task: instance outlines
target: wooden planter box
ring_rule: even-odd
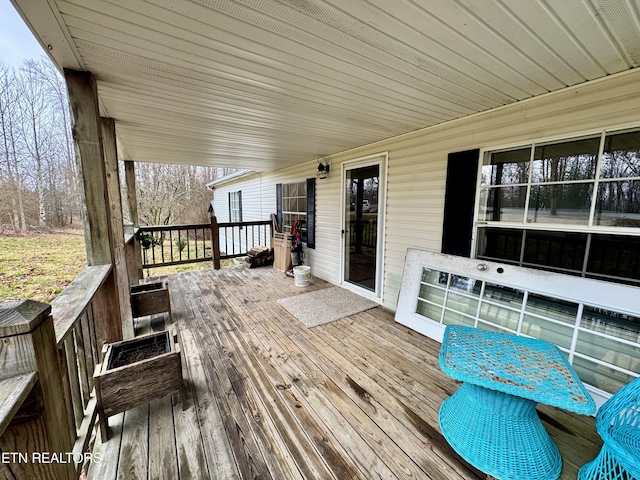
[[[158,313],[168,312],[169,316],[169,322],[171,322],[171,306],[170,302],[169,291],[165,282],[159,282],[155,283],[145,284],[131,286],[130,291],[132,314],[133,318],[157,314]]]
[[[108,417],[149,402],[156,398],[171,394],[179,395],[182,382],[182,371],[179,345],[174,332],[164,331],[128,340],[105,345],[104,363],[97,365],[94,376],[100,425],[103,441],[108,441]]]

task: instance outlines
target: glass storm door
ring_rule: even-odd
[[[359,162],[352,166],[345,166],[344,175],[344,190],[343,259],[343,281],[368,291],[379,297],[380,244],[381,218],[380,214],[383,203],[381,184],[381,172],[384,157],[378,157],[366,162]]]

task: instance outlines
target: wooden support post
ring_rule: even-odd
[[[135,167],[134,162],[129,160],[124,160],[125,170],[125,179],[127,191],[127,197],[130,219],[134,226],[134,232],[139,228],[138,205],[136,186]],[[139,242],[135,240],[135,253],[136,262],[134,266],[136,271],[137,279],[143,279],[142,256],[141,247]]]
[[[91,73],[64,69],[73,120],[73,136],[75,141],[76,159],[84,208],[85,233],[88,266],[112,264],[114,257],[114,240],[108,196],[101,123],[99,112],[96,81]],[[122,325],[120,305],[117,288],[118,279],[114,271],[111,283],[102,289],[104,309],[95,309],[94,316],[96,323],[105,333],[107,343],[122,340]]]
[[[211,243],[213,266],[215,270],[220,269],[220,253],[219,230],[216,216],[213,213],[211,216]]]
[[[129,160],[124,160],[125,170],[125,179],[127,191],[127,197],[130,219],[136,229],[139,227],[138,209],[137,197],[135,173],[135,165],[133,161]]]
[[[73,136],[75,141],[76,159],[84,206],[83,213],[85,217],[85,233],[88,265],[102,265],[111,263],[110,226],[107,204],[106,173],[103,158],[103,151],[96,83],[93,75],[88,72],[81,72],[64,69],[68,89],[73,121]]]
[[[20,452],[26,454],[27,462],[0,462],[0,477],[13,478],[76,479],[76,466],[73,460],[73,448],[75,440],[75,426],[68,413],[66,389],[63,380],[64,376],[60,366],[59,357],[50,305],[29,300],[5,302],[0,305],[0,340],[2,344],[2,354],[0,358],[0,380],[35,372],[38,381],[18,412],[0,439],[0,451],[5,452]],[[59,458],[64,457],[64,463],[51,461],[51,455],[55,453]]]
[[[116,285],[120,307],[123,338],[129,339],[134,337],[134,329],[130,298],[130,285],[125,252],[124,237],[124,224],[123,219],[117,153],[115,120],[108,118],[101,118],[101,126],[103,141],[108,207],[109,207],[113,249],[113,256]]]

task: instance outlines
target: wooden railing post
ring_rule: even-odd
[[[219,230],[216,216],[213,213],[211,216],[211,243],[213,266],[215,270],[220,269],[220,253]]]
[[[139,285],[139,274],[142,270],[141,248],[135,234],[136,230],[132,223],[125,223],[124,227],[125,231],[125,253],[126,269],[130,286]]]
[[[14,422],[9,424],[0,439],[0,451],[24,455],[14,457],[15,462],[0,462],[0,477],[13,478],[33,478],[72,479],[76,478],[73,450],[75,439],[75,426],[69,414],[65,389],[50,305],[30,300],[3,302],[0,306],[0,339],[2,343],[0,361],[0,382],[22,375],[36,374],[38,380],[14,416]]]

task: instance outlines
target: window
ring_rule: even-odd
[[[234,192],[229,192],[229,218],[230,222],[242,222],[242,198],[241,191],[236,191]]]
[[[640,130],[610,133],[550,143],[538,143],[510,150],[485,152],[481,170],[475,247],[476,257],[610,281],[640,285]]]
[[[593,306],[586,301],[563,299],[557,296],[532,293],[525,287],[516,288],[463,275],[457,275],[444,270],[423,267],[415,313],[443,325],[457,324],[545,339],[555,344],[565,352],[582,380],[608,393],[614,393],[640,373],[640,317]]]
[[[283,231],[291,231],[292,226],[298,221],[303,221],[301,237],[302,242],[306,243],[307,248],[315,249],[315,198],[316,178],[310,178],[305,181],[286,184],[276,184],[276,213],[277,223],[283,227]]]
[[[301,182],[291,183],[282,185],[282,216],[283,230],[290,232],[295,223],[300,220],[304,221],[302,232],[302,240],[306,241],[307,200],[306,180]]]
[[[581,379],[596,389],[591,392],[602,401],[622,386],[640,375],[640,309],[637,299],[637,288],[519,267],[502,263],[498,264],[459,257],[454,260],[450,256],[408,247],[395,320],[431,338],[441,341],[446,326],[452,324],[472,326],[490,330],[543,339],[555,344],[563,351]]]

